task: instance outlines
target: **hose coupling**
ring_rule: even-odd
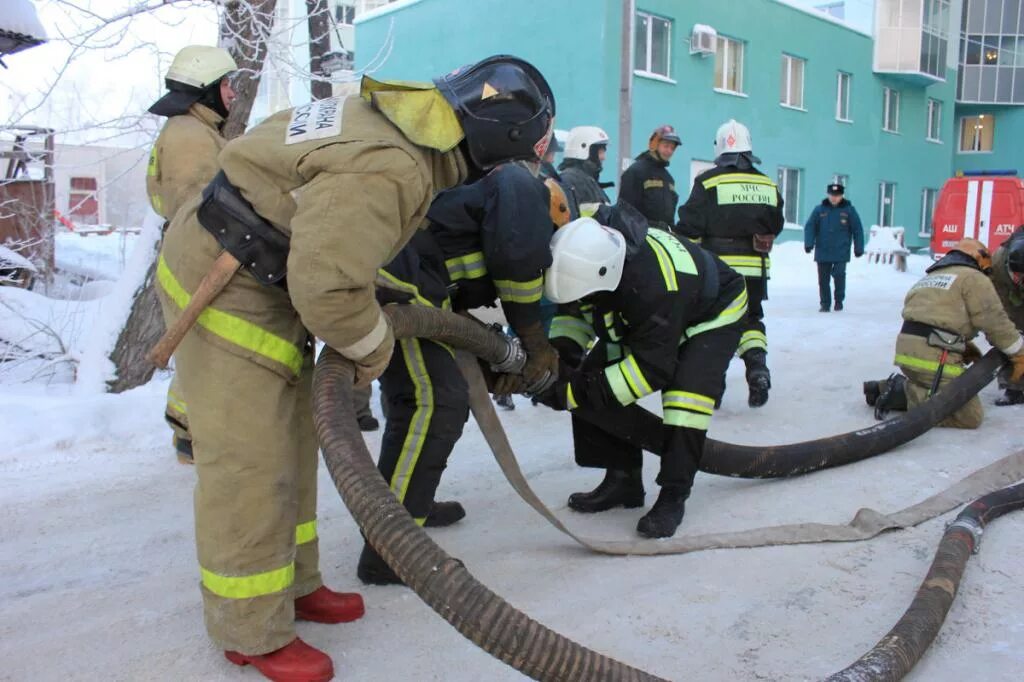
[[[980,544],[984,530],[981,524],[977,521],[968,517],[959,518],[948,524],[946,528],[947,532],[954,528],[959,528],[965,531],[972,536],[972,554],[977,554],[980,549]]]

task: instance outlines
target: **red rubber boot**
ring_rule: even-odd
[[[357,593],[336,592],[324,586],[320,586],[316,591],[295,600],[295,616],[297,620],[301,620],[331,624],[355,621],[364,615],[365,609],[362,597]]]
[[[289,644],[275,651],[261,655],[247,655],[232,651],[226,651],[225,656],[229,661],[239,666],[252,665],[268,679],[274,682],[327,682],[334,677],[333,663],[328,655],[297,638]]]

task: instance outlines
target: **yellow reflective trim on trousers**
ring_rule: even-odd
[[[464,279],[476,279],[485,276],[488,272],[486,266],[484,256],[482,252],[473,252],[464,255],[446,259],[445,264],[452,282]]]
[[[739,183],[763,185],[777,187],[776,183],[766,176],[757,174],[737,173],[726,173],[703,181],[702,184],[705,189],[710,189],[726,183]]]
[[[549,334],[549,338],[567,338],[578,344],[581,348],[586,349],[596,335],[592,326],[582,319],[566,315],[560,315],[553,318]]]
[[[293,344],[278,336],[269,332],[246,320],[208,306],[200,315],[197,323],[212,333],[232,343],[283,365],[297,375],[301,372],[303,357],[302,351]],[[174,276],[161,254],[158,260],[157,278],[161,286],[178,308],[184,309],[191,299],[191,295],[181,285]]]
[[[897,354],[895,357],[895,363],[909,368],[934,373],[938,371],[939,365],[939,361],[918,358],[903,354]],[[942,372],[944,377],[957,377],[964,373],[964,367],[956,363],[946,363]]]
[[[317,522],[314,518],[314,520],[299,524],[296,527],[295,541],[297,545],[305,544],[318,538],[317,531]]]
[[[572,410],[577,408],[578,404],[574,396],[571,384],[566,384],[566,403],[568,410]]]
[[[535,279],[525,282],[521,282],[510,280],[494,280],[494,284],[499,297],[503,301],[513,303],[527,304],[540,301],[543,291],[543,278],[539,277]]]
[[[683,391],[665,391],[662,396],[663,408],[668,409],[680,409],[689,410],[706,414],[713,414],[715,404],[715,400],[711,397],[695,393]]]
[[[697,429],[706,431],[710,427],[711,416],[706,414],[699,414],[685,410],[673,409],[664,409],[663,420],[664,424],[671,426]]]
[[[605,376],[613,393],[621,405],[629,405],[636,401],[636,399],[629,386],[621,368],[621,363],[617,363],[605,368]]]
[[[670,260],[675,271],[679,273],[694,275],[698,275],[698,269],[689,251],[681,244],[676,236],[665,231],[659,230],[655,230],[648,233],[648,237],[654,240],[663,247]]]
[[[672,264],[671,258],[663,246],[649,234],[646,239],[650,247],[655,254],[667,289],[669,291],[678,291],[678,283],[675,269]]]
[[[729,307],[719,314],[716,318],[689,328],[684,332],[685,338],[691,338],[701,333],[729,325],[745,317],[747,310],[748,297],[745,287],[741,294],[731,302]]]
[[[290,587],[294,581],[295,566],[293,562],[286,566],[266,572],[245,576],[226,576],[220,575],[201,567],[201,580],[204,587],[218,596],[230,599],[243,599],[254,598],[280,592]]]
[[[182,414],[187,414],[187,404],[176,395],[169,391],[167,395],[167,407]]]
[[[763,275],[769,275],[771,267],[770,258],[765,257],[763,272],[761,256],[734,256],[724,255],[719,257],[732,269],[742,276],[747,277],[759,278]]]
[[[435,407],[435,401],[433,388],[422,352],[422,346],[418,339],[401,339],[400,345],[405,363],[414,387],[416,407],[390,482],[390,487],[399,501],[403,502],[427,437]]]
[[[436,308],[436,306],[427,299],[423,297],[416,286],[411,283],[403,281],[382,268],[378,270],[378,276],[385,280],[393,287],[405,293],[412,295],[415,303],[429,307]]]

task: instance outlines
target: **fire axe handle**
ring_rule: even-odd
[[[178,319],[164,334],[147,356],[150,361],[159,368],[166,368],[172,355],[186,335],[196,323],[201,314],[213,301],[225,287],[242,265],[231,253],[224,251],[218,257],[209,271],[203,278],[194,294]]]

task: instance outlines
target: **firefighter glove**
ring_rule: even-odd
[[[353,361],[355,365],[355,388],[366,388],[385,371],[390,361],[395,346],[395,338],[390,324],[386,324],[386,329],[384,338],[376,349],[361,359]]]
[[[539,393],[531,395],[534,400],[551,408],[557,411],[564,411],[568,409],[567,402],[568,389],[569,385],[564,381],[558,381],[545,390]]]
[[[1013,356],[1010,359],[1012,363],[1012,369],[1010,379],[1012,383],[1019,383],[1024,377],[1024,353],[1020,353]]]
[[[526,389],[535,392],[541,392],[545,388],[544,383],[552,381],[558,377],[559,367],[559,356],[548,340],[542,324],[538,321],[516,331],[528,356],[523,369],[522,376]]]

